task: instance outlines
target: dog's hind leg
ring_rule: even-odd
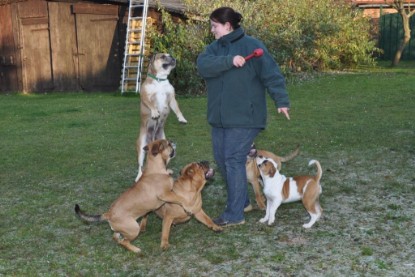
[[[321,216],[322,212],[321,206],[320,205],[318,200],[315,204],[310,207],[306,207],[307,210],[310,216],[310,221],[306,224],[303,225],[304,228],[310,228],[314,225],[316,221],[318,221]]]
[[[156,126],[154,131],[154,135],[153,140],[166,139],[166,136],[164,130],[164,126],[165,122],[163,121],[159,121]]]
[[[320,216],[320,214],[310,213],[309,214],[311,218],[310,221],[306,224],[303,225],[303,227],[308,229],[309,227],[310,229],[319,218]]]
[[[322,213],[322,211],[321,207],[319,203],[319,196],[321,192],[321,186],[312,182],[310,182],[310,186],[305,192],[303,196],[303,200],[302,201],[305,208],[309,214],[311,218],[309,222],[309,223],[303,225],[304,228],[308,228],[312,227],[315,222],[319,219]]]
[[[130,241],[129,241],[124,238],[123,238],[121,234],[116,232],[116,233],[113,234],[113,238],[117,243],[126,248],[126,249],[138,254],[139,253],[141,253],[141,249],[131,244]]]
[[[132,242],[138,235],[140,231],[140,227],[138,223],[134,220],[130,220],[129,222],[123,222],[122,226],[118,226],[123,228],[119,231],[115,231],[113,235],[113,239],[119,244],[129,250],[135,253],[140,253],[141,249],[131,244],[131,240]],[[111,224],[111,228],[114,229],[112,225]]]
[[[143,136],[142,131],[140,131],[140,134],[136,142],[137,153],[138,169],[138,173],[136,178],[135,179],[136,183],[138,181],[142,174],[142,168],[144,163],[145,155],[144,146],[146,145],[146,141],[147,139],[145,133]]]
[[[317,220],[319,220],[321,215],[323,211],[318,200],[318,198],[317,201],[312,204],[305,204],[304,202],[304,207],[305,207],[307,211],[310,216],[310,221],[302,226],[305,228],[311,228]]]
[[[140,232],[145,232],[146,230],[146,228],[148,220],[148,215],[144,215],[146,216],[143,216],[139,224],[140,226]]]

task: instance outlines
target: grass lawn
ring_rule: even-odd
[[[112,233],[107,223],[87,225],[76,218],[73,209],[75,202],[90,213],[101,213],[107,210],[112,201],[132,184],[136,174],[135,140],[138,134],[139,116],[139,97],[135,95],[97,94],[1,95],[0,103],[0,276],[413,276],[415,269],[415,205],[415,63],[403,63],[397,68],[382,67],[376,70],[324,75],[289,86],[292,105],[290,121],[277,114],[270,102],[268,127],[256,141],[257,147],[285,155],[301,144],[301,155],[283,166],[282,173],[288,176],[304,173],[314,173],[316,169],[307,167],[309,159],[319,159],[323,168],[321,204],[324,210],[322,219],[307,231],[301,225],[309,219],[300,203],[285,204],[278,209],[276,225],[270,227],[257,222],[265,213],[257,209],[246,215],[247,224],[229,228],[217,235],[194,219],[172,229],[170,240],[171,248],[167,251],[160,250],[161,220],[151,214],[147,229],[134,243],[143,250],[143,255],[137,257],[112,241]],[[169,163],[175,174],[188,162],[213,159],[211,151],[210,130],[206,120],[206,97],[187,98],[182,97],[177,100],[189,124],[179,125],[173,113],[169,117],[166,130],[168,137],[177,143],[178,156]],[[213,218],[223,211],[227,190],[218,172],[203,190],[204,210]]]

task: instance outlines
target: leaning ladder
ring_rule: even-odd
[[[141,74],[143,66],[145,42],[145,36],[148,5],[148,0],[144,0],[138,1],[130,0],[129,6],[127,27],[124,58],[123,65],[121,85],[121,93],[132,91],[139,92],[141,81]],[[141,17],[136,15],[141,12]]]

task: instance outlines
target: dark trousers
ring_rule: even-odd
[[[220,171],[227,184],[227,204],[225,210],[220,217],[225,220],[232,221],[239,221],[244,219],[244,209],[249,203],[248,190],[246,172],[246,162],[248,153],[255,138],[262,129],[248,128],[216,128],[212,127],[212,144],[214,157]]]

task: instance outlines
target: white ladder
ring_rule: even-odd
[[[148,0],[142,0],[138,1],[130,0],[128,15],[127,30],[126,34],[125,49],[123,65],[121,85],[121,92],[122,94],[128,91],[135,91],[135,94],[139,92],[141,81],[141,74],[143,66],[145,42],[145,36],[147,16],[148,6]],[[136,15],[141,12],[140,16]]]

